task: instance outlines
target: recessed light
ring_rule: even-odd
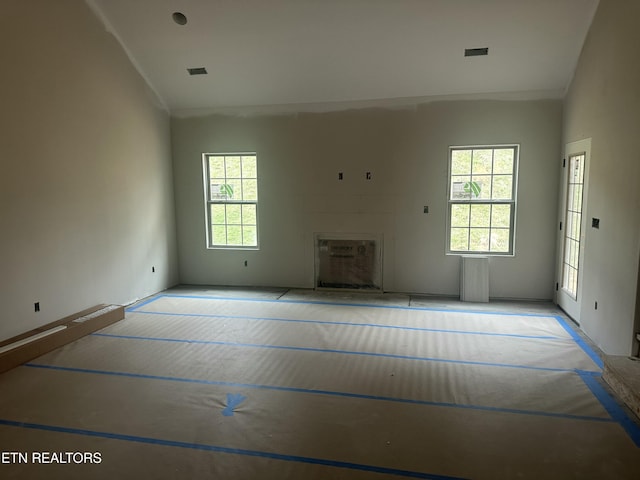
[[[483,47],[485,48],[475,48],[465,49],[465,57],[474,56],[481,56],[488,55],[488,47]]]
[[[192,75],[204,75],[208,74],[208,73],[205,67],[198,67],[194,68],[187,68],[189,74]]]
[[[175,12],[172,14],[172,18],[175,23],[179,25],[185,25],[187,22],[187,18],[183,13],[179,12]]]

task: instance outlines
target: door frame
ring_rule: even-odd
[[[581,306],[583,289],[584,259],[587,244],[586,240],[589,179],[589,173],[591,161],[591,137],[578,141],[567,143],[565,146],[561,171],[561,182],[559,188],[559,208],[557,238],[556,279],[555,303],[577,323],[580,323]],[[575,299],[562,289],[564,254],[565,242],[564,237],[566,225],[566,215],[568,188],[569,157],[585,153],[583,186],[582,211],[580,235],[580,248],[578,260],[578,280],[577,294]]]

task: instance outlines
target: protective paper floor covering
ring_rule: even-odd
[[[129,309],[125,320],[0,376],[0,447],[2,451],[1,478],[56,478],[375,479],[408,478],[455,479],[495,479],[640,478],[640,431],[600,385],[599,359],[556,316],[499,314],[264,299],[217,298],[170,294],[160,295]],[[34,464],[32,454],[40,452],[99,452],[100,463]],[[6,453],[23,452],[29,458],[22,464]]]

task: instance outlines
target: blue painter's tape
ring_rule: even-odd
[[[529,415],[598,422],[612,422],[612,418],[585,416],[548,412],[465,404],[408,399],[382,396],[314,389],[308,389],[295,387],[275,386],[200,379],[192,379],[177,377],[160,376],[144,374],[87,369],[28,363],[24,365],[26,367],[89,374],[105,375],[141,379],[190,383],[239,388],[247,388],[263,390],[319,395],[325,395],[366,400],[383,401],[416,405],[466,409],[523,415]]]
[[[166,295],[156,295],[158,296],[153,296],[145,300],[130,307],[126,308],[126,311],[130,312],[134,312],[135,311],[141,307],[149,304],[165,296]]]
[[[237,394],[227,393],[227,405],[222,411],[223,416],[234,416],[234,409],[242,403],[247,397],[241,394]]]
[[[466,360],[456,360],[431,357],[425,357],[385,353],[353,351],[333,349],[323,349],[308,347],[285,346],[277,345],[252,344],[235,342],[213,341],[151,337],[109,334],[103,333],[95,333],[91,336],[117,338],[133,340],[165,342],[210,345],[227,346],[245,348],[269,349],[323,353],[389,358],[405,360],[434,362],[493,367],[521,369],[560,372],[574,372],[575,369],[531,366],[529,365],[507,364]]]
[[[593,361],[601,370],[605,367],[602,360],[592,348],[582,339],[578,333],[567,324],[563,318],[559,316],[555,316],[555,318],[562,327],[570,334],[573,339],[580,347]]]
[[[640,447],[640,428],[624,411],[615,400],[605,389],[600,383],[601,375],[588,372],[577,371],[580,377],[616,423],[620,424],[630,437],[637,447]]]
[[[304,300],[272,299],[233,297],[221,297],[194,295],[189,295],[171,294],[167,293],[158,296],[156,299],[165,298],[181,298],[196,299],[218,301],[228,301],[266,303],[297,304],[322,305],[331,306],[352,307],[399,310],[449,312],[458,313],[487,315],[506,316],[536,317],[553,318],[555,314],[520,313],[500,312],[480,310],[453,309],[426,307],[419,307],[392,305],[385,305],[361,303],[347,303]]]
[[[260,317],[241,315],[219,314],[202,314],[159,312],[140,310],[136,310],[135,313],[142,314],[181,317],[214,318],[227,319],[238,319],[260,321],[285,322],[294,323],[348,326],[414,331],[418,331],[455,334],[506,337],[525,339],[548,340],[567,340],[566,337],[513,334],[488,332],[429,328],[391,325],[368,323],[362,323],[335,321],[311,320],[295,319],[272,317]]]
[[[0,425],[20,428],[78,435],[146,444],[205,451],[244,456],[265,458],[289,462],[293,462],[369,472],[411,478],[431,480],[465,480],[461,477],[458,477],[399,469],[310,457],[283,454],[205,444],[190,443],[178,441],[90,430],[41,424],[22,422],[0,419]]]

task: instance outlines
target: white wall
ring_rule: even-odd
[[[490,296],[499,297],[552,299],[554,282],[555,226],[561,143],[561,102],[557,100],[517,101],[464,101],[431,102],[409,109],[367,109],[336,112],[244,117],[219,115],[172,119],[172,133],[180,274],[181,283],[231,285],[271,285],[313,288],[313,232],[368,233],[384,235],[383,287],[387,291],[457,295],[459,290],[459,257],[445,255],[445,234],[448,146],[457,144],[521,143],[519,196],[515,258],[492,258]],[[202,163],[202,152],[257,151],[259,166],[259,225],[261,249],[257,251],[208,250],[205,245]],[[372,172],[372,181],[364,180],[366,171]],[[344,181],[337,180],[339,171],[344,172]],[[424,205],[429,205],[430,214],[423,214]]]
[[[584,280],[580,322],[583,329],[606,353],[628,355],[632,353],[634,320],[637,314],[638,269],[640,254],[640,148],[640,64],[636,50],[640,42],[640,30],[637,25],[640,15],[640,2],[624,0],[601,0],[585,43],[574,78],[565,100],[564,113],[564,143],[592,137],[586,236],[585,243]],[[596,230],[590,227],[592,217],[600,218],[600,228]]]
[[[118,43],[104,28],[82,0],[11,0],[2,2],[0,21],[0,56],[3,70],[0,79],[0,339],[5,339],[99,303],[125,304],[177,283],[177,273],[169,124],[168,114],[158,106],[153,94],[132,66]],[[34,313],[34,302],[40,302],[41,312]]]

